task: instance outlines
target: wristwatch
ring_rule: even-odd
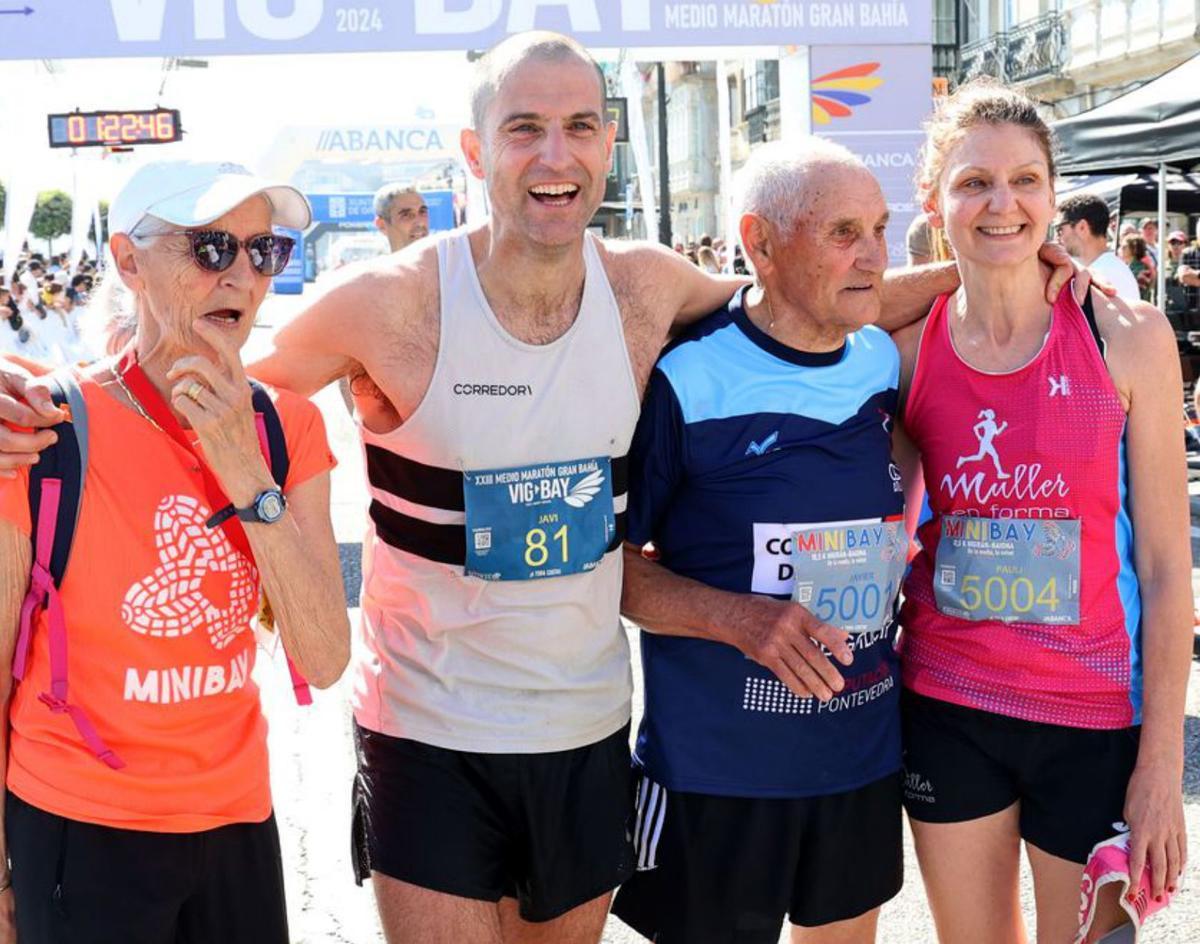
[[[278,488],[263,490],[255,498],[251,506],[247,508],[235,509],[235,513],[238,519],[246,522],[270,524],[279,520],[283,515],[287,505],[286,498]]]

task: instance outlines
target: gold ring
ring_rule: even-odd
[[[202,384],[194,380],[185,392],[186,396],[196,402],[198,402],[199,396],[203,389]]]

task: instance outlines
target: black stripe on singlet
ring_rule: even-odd
[[[440,563],[463,566],[465,562],[465,526],[437,524],[410,516],[390,508],[377,500],[372,500],[368,513],[375,524],[377,535],[386,543],[400,550]]]
[[[463,472],[420,463],[368,443],[366,447],[368,478],[372,486],[412,503],[453,512],[464,512]],[[374,499],[368,511],[381,540],[395,548],[436,562],[460,566],[465,565],[465,527],[460,524],[437,524],[396,510]],[[611,459],[613,497],[618,497],[627,491],[629,474],[628,455]],[[619,549],[626,535],[626,511],[616,513],[615,534],[606,551]]]
[[[368,479],[372,486],[413,503],[460,513],[465,510],[463,490],[463,471],[424,464],[368,443],[365,448]]]
[[[451,511],[464,512],[465,508],[463,492],[463,471],[427,465],[397,454],[381,447],[366,444],[366,457],[368,480],[372,486],[415,504]],[[616,498],[628,490],[629,465],[628,455],[611,458],[612,492]]]
[[[370,516],[375,524],[377,536],[390,546],[429,560],[450,565],[465,566],[466,537],[464,525],[435,524],[399,512],[373,499],[369,509]],[[607,548],[606,553],[619,549],[624,541],[627,529],[627,513],[623,511],[615,515],[615,533]]]

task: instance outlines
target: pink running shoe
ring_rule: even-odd
[[[1132,902],[1127,897],[1130,893],[1129,856],[1129,832],[1123,832],[1097,844],[1093,849],[1084,870],[1081,885],[1080,927],[1074,944],[1083,944],[1092,925],[1100,888],[1111,882],[1119,882],[1119,902],[1130,918],[1132,933],[1128,934],[1130,926],[1125,926],[1126,936],[1120,939],[1136,942],[1141,927],[1150,916],[1168,906],[1173,895],[1165,891],[1160,902],[1151,896],[1150,869],[1148,863],[1143,870],[1140,882]]]

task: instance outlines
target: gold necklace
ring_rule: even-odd
[[[117,365],[114,363],[111,369],[115,381],[139,414],[148,422],[157,429],[165,434],[165,430],[151,417],[140,402],[127,386]]]
[[[771,333],[775,323],[775,319],[773,313],[773,309],[770,302],[768,294],[764,286],[762,293],[763,301],[767,309],[770,320],[765,332],[769,336],[773,338]]]

